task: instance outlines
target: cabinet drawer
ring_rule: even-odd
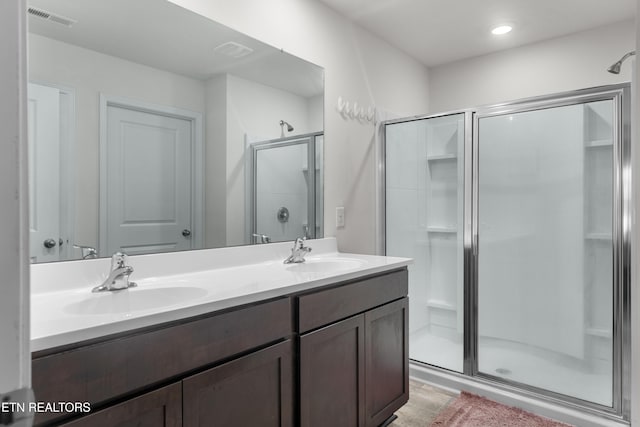
[[[62,401],[100,403],[121,395],[136,391],[157,383],[288,336],[293,332],[290,298],[285,298],[167,327],[162,329],[123,337],[32,360],[33,389],[39,401],[52,402]],[[67,415],[47,413],[36,416],[37,423]]]
[[[408,292],[408,274],[406,268],[401,270],[363,280],[348,283],[340,286],[317,292],[304,295],[298,297],[299,315],[299,332],[303,333],[362,312],[406,296]]]

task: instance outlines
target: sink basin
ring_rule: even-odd
[[[287,270],[292,272],[307,273],[328,273],[358,268],[364,265],[362,261],[356,259],[342,258],[318,258],[314,259],[307,259],[304,263],[292,264],[287,267]]]
[[[202,288],[192,287],[164,287],[158,288],[145,289],[135,288],[119,291],[89,294],[85,299],[67,305],[62,309],[69,314],[84,315],[114,314],[141,311],[170,306],[197,299],[206,296],[208,292]]]

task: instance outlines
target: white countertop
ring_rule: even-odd
[[[282,296],[350,279],[400,268],[411,263],[410,259],[404,258],[338,253],[335,238],[308,240],[307,245],[313,249],[304,264],[283,264],[282,260],[289,255],[292,242],[129,257],[128,264],[135,268],[130,280],[139,284],[135,288],[113,292],[92,293],[91,289],[106,278],[110,264],[110,259],[65,262],[31,265],[31,351],[38,351],[108,335],[208,313],[240,305]]]

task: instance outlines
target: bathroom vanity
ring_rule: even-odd
[[[91,413],[37,413],[36,425],[95,426],[137,425],[142,426],[312,426],[316,425],[379,426],[408,400],[407,259],[336,253],[334,238],[311,241],[315,253],[306,263],[288,266],[281,264],[291,244],[277,244],[246,248],[255,264],[228,266],[237,255],[223,253],[242,249],[234,248],[131,258],[134,270],[145,270],[152,257],[183,256],[207,257],[206,253],[218,251],[218,262],[226,267],[150,279],[138,280],[138,287],[128,290],[129,307],[139,307],[134,292],[161,288],[167,282],[193,287],[204,286],[208,294],[161,309],[125,310],[120,305],[105,315],[106,307],[119,295],[86,295],[74,288],[33,297],[34,301],[41,297],[56,307],[56,297],[65,298],[56,323],[63,325],[56,334],[37,318],[47,313],[34,312],[34,328],[43,327],[43,334],[35,331],[33,341],[33,386],[38,402],[91,402]],[[103,298],[110,301],[93,305],[99,313],[79,313],[76,297],[81,304],[91,304]],[[197,270],[197,259],[185,267]]]

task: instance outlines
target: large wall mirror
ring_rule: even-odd
[[[31,262],[42,262],[110,256],[115,251],[140,254],[292,240],[299,236],[322,237],[323,216],[323,69],[164,0],[33,0],[29,2],[29,115]]]

